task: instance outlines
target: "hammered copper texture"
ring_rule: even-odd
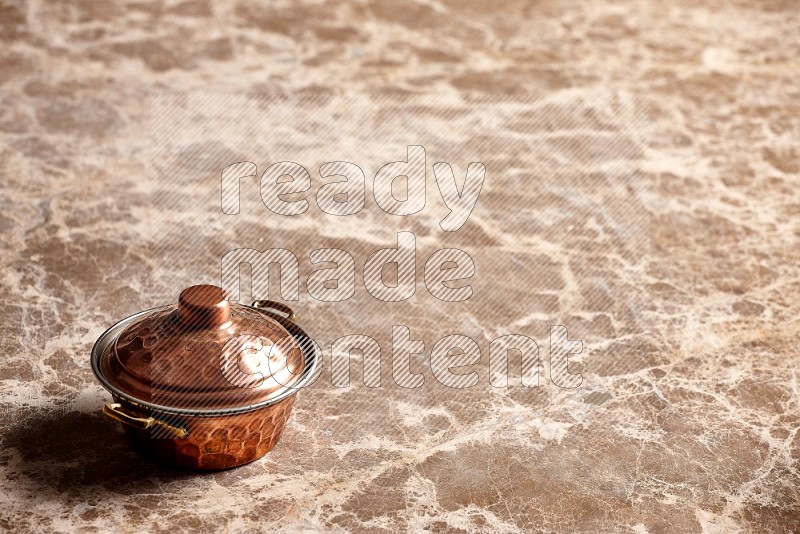
[[[137,399],[163,406],[206,409],[239,407],[265,400],[284,387],[301,378],[305,363],[305,358],[295,339],[280,323],[254,308],[237,304],[233,308],[231,324],[222,329],[216,327],[188,328],[180,322],[173,306],[146,313],[122,331],[117,333],[119,337],[111,341],[101,356],[100,371],[111,384]],[[257,336],[266,347],[259,360],[264,366],[246,369],[257,374],[247,374],[242,371],[245,365],[238,350],[224,350],[228,342],[238,335]],[[268,380],[270,373],[282,373],[287,367],[292,374],[277,383]],[[272,342],[279,347],[274,354],[269,351]],[[235,369],[226,375],[222,367]]]
[[[170,417],[170,422],[179,421],[189,434],[183,438],[167,439],[158,427],[152,429],[137,429],[127,425],[122,425],[132,444],[143,453],[163,464],[198,470],[222,470],[252,462],[269,452],[278,442],[289,417],[296,394],[273,405],[245,414],[216,417]]]

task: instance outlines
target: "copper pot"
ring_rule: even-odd
[[[315,378],[321,362],[315,343],[293,322],[294,314],[288,306],[270,301],[258,301],[249,306],[230,302],[221,288],[202,285],[188,288],[181,293],[178,303],[140,312],[117,323],[100,336],[91,352],[92,369],[100,382],[113,396],[114,402],[105,404],[104,413],[122,423],[126,433],[137,448],[160,460],[182,467],[197,469],[224,469],[254,461],[272,449],[279,439],[290,413],[297,391]]]

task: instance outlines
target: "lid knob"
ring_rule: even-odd
[[[178,317],[185,326],[192,328],[209,328],[223,325],[230,320],[231,306],[226,294],[221,288],[211,285],[196,285],[184,289],[179,296],[178,311]]]

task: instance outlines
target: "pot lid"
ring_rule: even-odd
[[[273,315],[252,307],[231,302],[221,288],[209,285],[187,287],[180,295],[178,303],[142,312],[122,321],[107,331],[98,341],[93,350],[92,364],[98,377],[111,391],[144,405],[197,412],[239,411],[269,403],[299,387],[308,373],[307,356],[301,348],[295,335],[290,332]]]

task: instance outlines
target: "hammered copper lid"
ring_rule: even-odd
[[[129,324],[105,344],[99,357],[100,372],[111,387],[137,400],[165,407],[196,410],[240,408],[262,403],[296,384],[302,375],[306,364],[303,352],[290,332],[275,319],[258,309],[229,301],[223,290],[215,286],[201,285],[187,288],[181,293],[177,304],[151,310]]]

